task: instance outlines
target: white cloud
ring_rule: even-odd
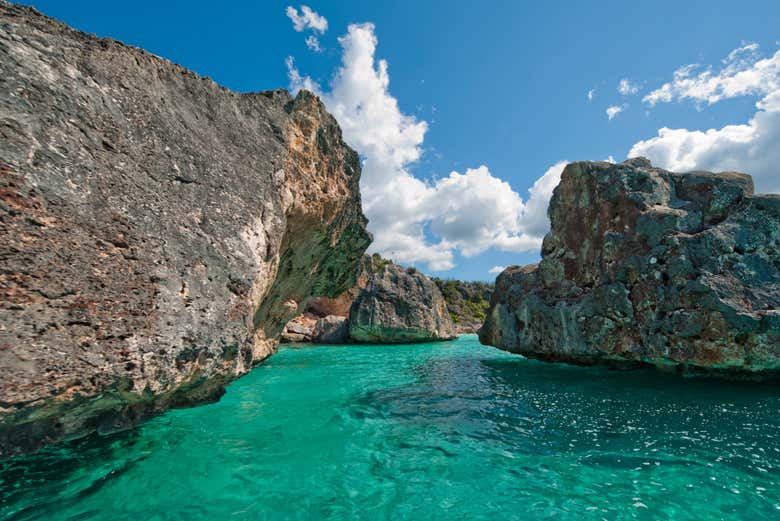
[[[295,66],[294,59],[292,56],[288,56],[285,61],[288,71],[288,78],[290,82],[290,89],[295,93],[302,89],[307,90],[319,95],[321,94],[321,87],[308,76],[302,77]]]
[[[307,47],[311,50],[315,52],[322,52],[318,38],[314,35],[310,35],[305,40]]]
[[[609,155],[605,160],[605,161],[610,163],[615,164],[616,162],[615,158],[611,155]]]
[[[656,165],[670,170],[683,172],[700,169],[718,171],[741,171],[753,175],[758,192],[780,193],[780,172],[777,166],[780,161],[780,89],[757,103],[757,111],[747,124],[728,125],[721,128],[702,131],[696,130],[661,128],[657,137],[635,143],[629,153],[629,157],[646,156]]]
[[[498,265],[494,266],[488,270],[488,273],[493,274],[497,274],[503,272],[506,268],[506,266],[501,266]]]
[[[723,67],[716,73],[712,68],[694,64],[685,65],[674,72],[673,80],[652,91],[644,97],[643,101],[653,106],[661,102],[688,100],[711,105],[724,99],[747,95],[765,96],[780,89],[780,50],[770,58],[758,59],[758,44],[750,43],[733,50],[722,62]]]
[[[607,108],[606,111],[609,120],[611,120],[615,117],[621,112],[625,109],[625,105],[620,106],[616,105],[612,105]]]
[[[342,128],[345,140],[359,152],[363,161],[361,188],[364,212],[369,217],[369,230],[375,235],[371,249],[400,262],[427,263],[430,270],[439,271],[453,268],[455,251],[468,256],[493,248],[511,251],[539,250],[546,227],[546,202],[561,173],[548,171],[531,189],[528,204],[507,183],[494,176],[486,166],[466,169],[464,173],[452,172],[446,177],[433,181],[424,181],[414,176],[408,168],[422,156],[421,148],[428,124],[402,112],[389,90],[388,63],[384,60],[375,60],[377,41],[372,23],[349,25],[347,34],[338,39],[343,49],[342,64],[332,79],[329,92],[325,92],[309,78],[300,76],[291,57],[287,61],[291,90],[307,88],[319,94]]]
[[[289,5],[286,9],[286,14],[293,24],[294,31],[301,32],[307,29],[324,34],[328,27],[328,22],[326,18],[315,12],[306,5],[301,5],[301,14],[293,7]]]
[[[639,90],[639,85],[632,83],[628,78],[624,78],[620,80],[618,87],[618,91],[621,95],[625,96],[632,95],[636,94]]]
[[[587,96],[588,102],[591,102],[593,99],[595,95],[596,89],[591,89],[587,92]]]
[[[745,44],[730,53],[722,62],[724,66],[717,74],[709,68],[694,76],[691,71],[702,68],[697,65],[688,65],[675,71],[675,80],[650,93],[644,100],[651,103],[691,100],[713,104],[723,99],[746,95],[763,96],[756,104],[756,111],[746,123],[702,130],[674,129],[666,127],[659,129],[657,136],[634,144],[628,156],[644,155],[659,166],[674,171],[708,170],[721,171],[741,171],[753,175],[757,192],[780,192],[780,175],[776,166],[780,163],[780,64],[780,51],[770,58],[762,59],[757,55],[757,44]]]
[[[536,180],[534,184],[529,190],[530,196],[522,214],[520,228],[525,235],[535,238],[538,242],[539,248],[541,245],[541,240],[549,229],[550,225],[547,213],[549,202],[555,188],[559,183],[563,170],[568,163],[567,161],[560,161],[549,168],[541,177]]]

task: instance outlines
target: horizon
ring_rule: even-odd
[[[654,11],[607,1],[596,6],[522,6],[507,2],[494,9],[445,9],[433,4],[397,3],[393,6],[319,2],[303,4],[280,2],[216,9],[182,3],[110,5],[94,1],[58,2],[42,0],[21,2],[78,29],[143,48],[238,92],[307,87],[315,91],[340,123],[347,143],[361,153],[363,205],[375,240],[369,250],[442,279],[493,281],[501,267],[538,262],[540,242],[547,228],[546,207],[563,165],[575,160],[623,160],[632,155],[647,155],[656,166],[673,170],[738,170],[753,175],[759,192],[780,192],[780,176],[772,170],[780,152],[772,145],[780,132],[780,52],[779,48],[780,4],[758,1],[736,7],[724,2],[654,3]],[[629,34],[610,20],[641,19]],[[721,37],[725,21],[734,36]]]

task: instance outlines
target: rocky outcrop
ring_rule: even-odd
[[[314,329],[317,322],[317,318],[313,317],[310,314],[306,313],[295,317],[287,323],[280,336],[280,342],[291,343],[311,342],[313,337]]]
[[[618,164],[581,162],[568,165],[550,203],[551,230],[544,240],[539,266],[510,267],[498,277],[489,315],[480,333],[481,342],[538,359],[584,364],[603,363],[618,365],[648,364],[685,371],[761,377],[775,375],[780,368],[780,195],[754,195],[751,177],[743,174],[695,172],[680,175],[652,167],[646,159],[637,158]]]
[[[312,341],[321,344],[340,344],[349,341],[349,322],[346,317],[331,315],[327,315],[316,322],[312,335]]]
[[[287,342],[306,342],[332,344],[349,342],[392,343],[450,339],[458,335],[445,301],[437,288],[438,282],[411,268],[403,268],[375,253],[371,256],[365,255],[361,261],[356,284],[336,297],[313,297],[307,301],[304,312],[289,322],[282,333],[282,341]],[[364,312],[356,316],[363,322],[355,327],[358,337],[351,337],[350,318],[355,305],[374,306],[380,311],[367,318]],[[368,327],[373,333],[367,332]]]
[[[77,32],[30,9],[0,2],[0,361],[0,457],[26,452],[62,439],[125,428],[166,409],[216,400],[226,385],[272,353],[282,328],[309,295],[336,296],[354,284],[358,263],[369,239],[359,204],[359,156],[343,142],[338,125],[315,96],[303,91],[293,99],[285,90],[241,95],[144,51]]]
[[[432,278],[442,293],[455,329],[457,334],[472,334],[477,332],[484,322],[494,288],[494,284],[483,282],[467,282],[451,279]]]
[[[370,343],[399,343],[454,339],[456,334],[441,292],[432,280],[412,268],[405,269],[394,264],[388,264],[369,278],[365,287],[351,306],[349,320],[349,334],[354,341]]]

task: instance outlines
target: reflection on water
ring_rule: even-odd
[[[780,398],[777,385],[684,379],[648,370],[624,372],[534,362],[479,345],[472,336],[454,342],[403,346],[345,346],[286,349],[233,386],[220,404],[171,412],[132,431],[65,444],[0,465],[0,518],[5,519],[466,519],[710,519],[766,519],[780,517]]]

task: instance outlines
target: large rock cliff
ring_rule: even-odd
[[[279,333],[309,294],[335,296],[353,285],[359,260],[369,241],[359,199],[359,157],[344,143],[338,126],[317,98],[303,91],[294,99],[285,91],[237,94],[168,61],[120,43],[79,33],[30,9],[0,1],[0,458],[62,439],[125,428],[166,409],[218,399],[225,385],[274,352]]]
[[[637,158],[618,164],[581,162],[568,165],[550,203],[551,232],[545,237],[539,266],[510,267],[498,277],[487,320],[480,332],[481,342],[534,358],[583,364],[604,363],[616,365],[648,364],[683,371],[759,377],[775,375],[780,368],[780,195],[754,195],[751,177],[743,174],[695,172],[682,175],[655,168],[645,159]]]

